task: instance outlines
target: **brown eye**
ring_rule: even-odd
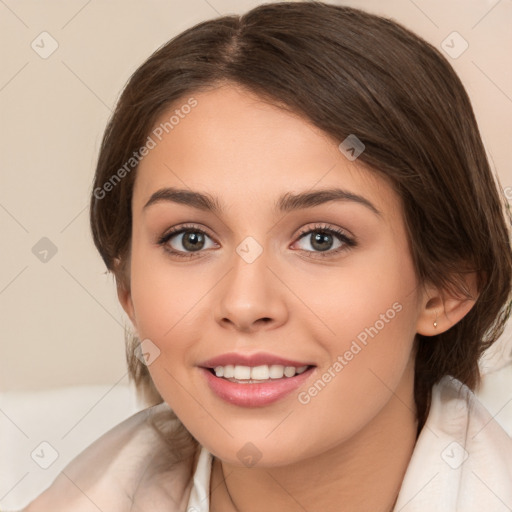
[[[319,251],[325,251],[331,249],[334,241],[333,237],[331,234],[323,232],[310,233],[310,243],[313,248]]]
[[[312,253],[320,253],[319,256],[323,257],[337,254],[356,245],[355,240],[347,235],[343,230],[320,225],[301,231],[299,241],[304,240],[304,244],[301,250]]]
[[[208,248],[207,241],[212,239],[202,230],[193,226],[182,226],[177,228],[174,228],[166,233],[159,239],[157,243],[162,246],[169,253],[178,256],[190,257],[204,249],[210,248],[216,245],[212,242]]]
[[[185,249],[185,250],[194,251],[202,249],[205,243],[205,235],[202,233],[190,231],[182,233],[181,243]]]

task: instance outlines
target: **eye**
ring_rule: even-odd
[[[158,239],[157,244],[162,246],[165,250],[173,255],[180,257],[193,257],[195,252],[199,252],[210,247],[205,247],[207,239],[210,239],[207,233],[203,230],[193,225],[177,226],[168,231]],[[215,242],[211,246],[216,247]]]
[[[312,247],[312,250],[306,248],[301,249],[307,252],[319,253],[318,256],[323,257],[331,256],[347,250],[357,245],[355,240],[349,236],[344,230],[336,227],[331,227],[324,225],[316,225],[313,227],[302,231],[299,235],[299,241],[304,240],[307,246]],[[332,247],[338,240],[338,245],[333,249]],[[309,257],[318,257],[316,255]]]
[[[304,230],[299,233],[299,241],[303,240],[313,249],[304,248],[300,248],[307,253],[312,253],[317,255],[311,257],[325,257],[332,256],[347,250],[357,245],[356,241],[352,238],[342,229],[319,224]],[[183,226],[173,227],[158,239],[157,244],[163,247],[165,251],[174,256],[189,258],[194,257],[196,253],[200,253],[204,249],[212,248],[218,245],[212,241],[210,247],[207,246],[207,240],[211,240],[210,236],[203,230],[194,225],[181,225]],[[332,247],[337,241],[338,245],[333,249]]]

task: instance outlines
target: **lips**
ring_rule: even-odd
[[[308,361],[291,360],[286,358],[268,353],[261,352],[254,354],[244,354],[232,352],[220,355],[207,360],[197,365],[204,368],[214,368],[218,366],[236,365],[253,367],[254,366],[269,365],[267,366],[276,365],[299,367],[306,366],[315,366],[312,362]]]
[[[214,373],[209,369],[204,367],[199,369],[201,375],[211,392],[219,398],[230,405],[242,407],[264,407],[290,396],[295,391],[302,386],[306,384],[309,379],[314,377],[316,371],[316,367],[310,366],[307,370],[300,374],[293,377],[287,377],[255,383],[248,383],[232,382],[223,378],[216,377]]]

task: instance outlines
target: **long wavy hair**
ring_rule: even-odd
[[[440,51],[395,21],[352,8],[316,2],[302,1],[263,4],[242,15],[228,15],[199,23],[181,33],[159,48],[136,70],[127,83],[106,128],[99,154],[90,205],[90,223],[95,244],[109,270],[114,274],[118,286],[130,287],[127,263],[131,241],[131,202],[137,171],[136,165],[112,185],[112,178],[145,142],[156,120],[172,106],[194,94],[227,83],[239,84],[269,103],[304,117],[338,142],[355,133],[366,147],[358,160],[389,181],[401,198],[411,253],[418,278],[468,297],[463,271],[477,271],[479,296],[471,311],[451,329],[432,337],[417,335],[414,392],[420,431],[428,414],[432,388],[444,375],[451,375],[474,390],[480,382],[478,359],[501,335],[510,310],[512,260],[509,227],[512,221],[497,176],[491,171],[472,106],[460,79]],[[149,405],[163,401],[152,381],[147,367],[134,355],[138,340],[127,332],[126,341],[129,373]]]

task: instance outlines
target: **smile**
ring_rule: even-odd
[[[284,377],[289,378],[302,373],[307,370],[308,365],[299,367],[278,365],[261,365],[252,367],[240,365],[227,365],[225,366],[218,366],[213,369],[216,376],[235,382],[247,383],[264,381],[271,379],[280,379]]]
[[[284,398],[302,385],[311,377],[315,370],[316,366],[288,367],[280,365],[262,365],[255,367],[232,365],[226,365],[213,368],[199,368],[210,390],[218,397],[230,404],[243,407],[263,407]]]

